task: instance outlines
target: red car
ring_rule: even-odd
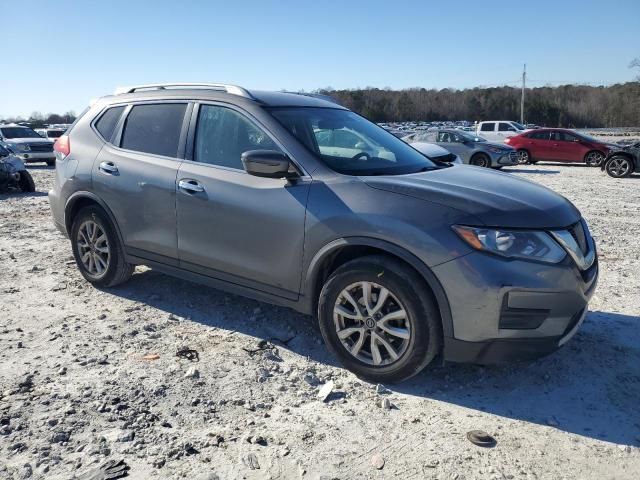
[[[580,163],[586,163],[590,166],[599,166],[613,146],[577,132],[565,129],[534,129],[518,135],[506,138],[505,143],[517,149],[519,164],[534,163],[541,161],[550,161]]]

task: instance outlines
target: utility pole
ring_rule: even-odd
[[[524,100],[525,96],[526,76],[526,64],[524,64],[523,72],[522,77],[522,83],[521,102],[520,109],[521,111],[520,122],[523,126],[524,124]]]

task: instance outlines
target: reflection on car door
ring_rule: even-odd
[[[184,142],[183,125],[188,103],[153,103],[135,105],[127,109],[122,133],[117,133],[111,144],[112,134],[117,118],[110,118],[111,111],[121,107],[117,107],[107,110],[96,123],[96,128],[104,138],[102,119],[108,120],[108,141],[95,159],[92,175],[94,192],[104,201],[117,219],[127,252],[134,255],[172,265],[177,265],[177,252],[175,202],[176,197],[175,184],[179,163],[178,156]]]
[[[306,179],[291,183],[284,179],[261,178],[247,174],[242,167],[241,154],[246,151],[259,149],[280,150],[274,140],[260,127],[241,112],[226,106],[202,103],[194,112],[189,135],[190,147],[178,173],[176,202],[180,266],[184,269],[286,298],[296,299],[299,292],[306,206],[310,180]]]

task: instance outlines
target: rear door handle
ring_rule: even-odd
[[[190,193],[195,193],[204,192],[204,187],[200,183],[195,180],[189,179],[181,179],[178,183],[179,188]]]
[[[112,175],[117,175],[119,172],[117,166],[112,162],[111,162],[104,161],[99,164],[99,170],[105,173]]]

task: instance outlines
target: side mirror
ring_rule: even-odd
[[[271,178],[291,178],[299,175],[291,170],[292,165],[290,159],[282,152],[271,150],[253,150],[242,153],[241,158],[244,168],[247,173],[258,177]]]
[[[367,146],[365,142],[361,141],[355,144],[355,148],[361,150],[367,149],[366,148]]]

